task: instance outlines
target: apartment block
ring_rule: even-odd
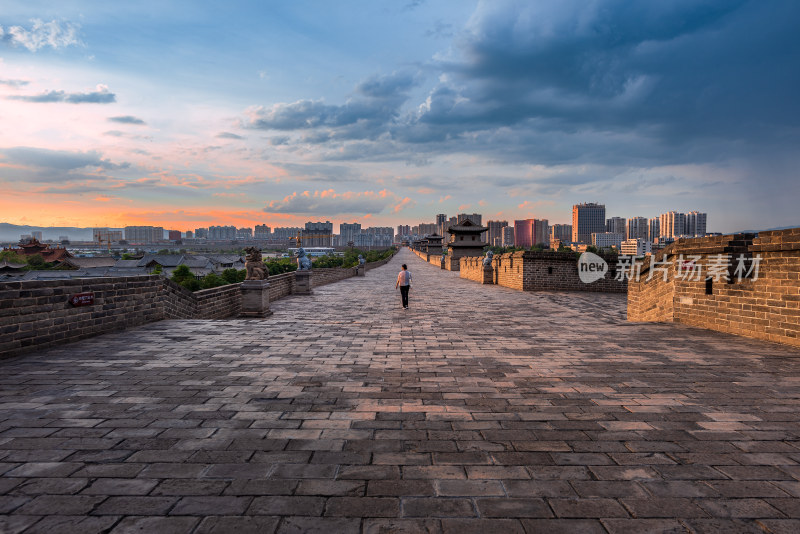
[[[592,233],[605,233],[606,220],[605,215],[605,205],[594,203],[582,203],[573,206],[572,225],[572,241],[576,243],[581,243],[588,244],[592,242]]]

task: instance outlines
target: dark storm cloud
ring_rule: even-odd
[[[408,92],[416,83],[415,76],[408,73],[396,73],[386,76],[374,76],[360,83],[356,88],[356,96],[341,105],[329,105],[321,101],[303,100],[286,104],[277,104],[269,108],[258,108],[251,110],[250,115],[242,126],[257,129],[292,131],[297,130],[318,130],[304,138],[305,142],[313,144],[323,143],[333,139],[374,139],[385,133],[387,125],[395,121],[398,117],[401,106],[408,100]]]
[[[648,167],[681,164],[721,164],[736,158],[765,161],[794,150],[800,140],[800,100],[794,95],[800,84],[800,42],[796,30],[800,21],[800,2],[785,0],[678,0],[667,2],[499,1],[481,3],[468,24],[454,39],[452,49],[423,67],[429,78],[427,93],[421,93],[422,74],[399,73],[367,79],[356,86],[353,98],[340,106],[309,100],[254,110],[247,122],[247,127],[303,132],[292,144],[316,144],[320,159],[330,161],[364,160],[405,161],[456,152],[474,154],[496,163],[583,164]]]
[[[37,95],[14,95],[6,97],[7,99],[34,103],[59,103],[57,102],[77,104],[89,103],[104,104],[116,102],[116,97],[114,93],[109,92],[107,88],[102,88],[96,91],[81,93],[69,93],[60,90],[41,93]]]
[[[648,129],[665,143],[710,136],[737,139],[746,136],[757,140],[764,133],[779,139],[775,128],[794,128],[800,119],[800,106],[791,95],[800,81],[800,43],[795,34],[800,15],[800,4],[795,2],[717,1],[681,1],[667,2],[636,2],[610,1],[592,4],[582,2],[484,3],[458,41],[462,59],[441,64],[454,80],[437,85],[418,121],[452,135],[483,128],[517,126],[527,119],[548,120],[551,128],[566,132],[589,128],[598,131]]]
[[[129,116],[120,116],[110,117],[107,119],[111,122],[114,122],[123,124],[140,125],[145,125],[146,123],[145,121],[139,118],[133,116],[127,115]]]

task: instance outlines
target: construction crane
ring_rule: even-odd
[[[295,238],[297,246],[302,246],[302,241],[311,239],[320,238],[331,238],[331,247],[332,245],[332,239],[334,236],[334,234],[329,234],[307,235],[303,235],[299,231],[296,238]]]
[[[106,243],[109,254],[111,253],[110,248],[110,246],[111,240],[109,235],[104,241],[102,234],[98,234],[97,239],[100,247],[102,247],[103,242],[105,242]]]

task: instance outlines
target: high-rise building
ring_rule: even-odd
[[[97,243],[98,242],[107,243],[120,242],[123,238],[123,234],[122,230],[115,230],[107,228],[93,228],[93,241]]]
[[[432,223],[420,223],[418,229],[418,235],[423,236],[432,235],[438,233],[438,228],[436,224]]]
[[[572,226],[568,224],[555,224],[550,227],[550,240],[551,244],[553,241],[558,240],[563,243],[570,242],[572,238]]]
[[[546,219],[538,220],[540,219],[533,219],[533,245],[544,245],[545,247],[549,246],[550,238],[549,221]]]
[[[619,217],[613,217],[606,219],[606,232],[619,233],[625,235],[626,231],[626,226],[627,222],[625,218]]]
[[[448,219],[446,214],[436,214],[436,221],[437,229],[436,233],[443,236],[446,235],[446,230],[449,226],[448,223]]]
[[[605,205],[594,203],[582,203],[573,206],[572,223],[572,242],[587,244],[591,243],[593,233],[604,233],[606,220],[605,215]]]
[[[523,220],[514,220],[514,246],[518,247],[527,248],[525,249],[532,247],[533,243],[533,219],[527,219]]]
[[[40,242],[43,240],[43,232],[41,231],[32,231],[31,233],[31,237],[36,240]]]
[[[328,221],[324,222],[306,222],[304,230],[302,232],[303,239],[301,244],[305,247],[329,247],[333,246],[333,223]]]
[[[653,242],[660,237],[660,217],[654,217],[649,219],[648,220],[648,241]]]
[[[660,215],[660,237],[676,239],[686,234],[686,218],[685,214],[674,211],[671,211]]]
[[[254,239],[261,240],[267,240],[271,238],[271,227],[264,225],[256,225],[254,229]]]
[[[548,220],[529,219],[517,220],[514,223],[514,238],[515,246],[525,248],[529,248],[539,244],[549,245],[550,241]]]
[[[186,235],[186,239],[194,239],[194,232],[187,230],[185,234]]]
[[[273,229],[273,239],[283,241],[287,241],[296,238],[298,234],[303,230],[298,227],[277,227]]]
[[[180,241],[182,237],[181,236],[181,232],[178,230],[169,230],[168,233],[168,237],[169,241]]]
[[[686,224],[685,234],[688,236],[700,237],[705,235],[706,233],[707,214],[702,212],[694,211],[685,214]]]
[[[401,239],[407,237],[411,235],[411,226],[409,225],[398,225],[397,230],[397,236]]]
[[[508,221],[487,221],[487,227],[489,228],[488,233],[488,241],[489,245],[494,246],[503,246],[502,243],[503,242],[502,237],[503,228],[508,227]]]
[[[477,225],[482,225],[482,215],[477,213],[467,214],[463,213],[457,215],[457,223],[459,224],[463,222],[468,219]]]
[[[392,246],[394,233],[392,227],[369,227],[362,230],[361,234],[362,246],[381,247],[388,247]]]
[[[125,239],[131,243],[156,243],[164,240],[164,232],[163,227],[145,226],[129,226],[124,228]]]
[[[208,230],[208,240],[235,240],[236,236],[237,230],[235,226],[210,226]]]
[[[340,223],[339,228],[340,242],[342,246],[349,246],[348,244],[352,242],[356,247],[362,231],[360,223]]]
[[[637,239],[648,240],[649,231],[648,230],[648,219],[644,217],[634,217],[627,220],[626,237],[627,240]]]
[[[515,246],[514,235],[514,226],[507,226],[502,229],[502,247],[511,247]]]
[[[253,238],[253,229],[248,227],[249,228],[241,228],[237,229],[236,234],[236,238],[242,240],[249,240]]]

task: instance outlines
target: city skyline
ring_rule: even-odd
[[[436,213],[482,213],[485,221],[538,219],[567,224],[574,203],[603,202],[608,216],[653,217],[670,210],[708,212],[712,231],[723,233],[798,225],[793,202],[800,194],[796,176],[800,105],[792,92],[800,76],[799,5],[794,2],[714,1],[635,5],[610,0],[605,2],[546,2],[268,3],[234,2],[223,8],[205,3],[144,2],[121,4],[27,2],[6,6],[0,16],[0,116],[15,127],[0,131],[0,221],[19,225],[105,227],[155,225],[183,231],[215,225],[294,227],[314,219],[381,227],[433,221]]]

